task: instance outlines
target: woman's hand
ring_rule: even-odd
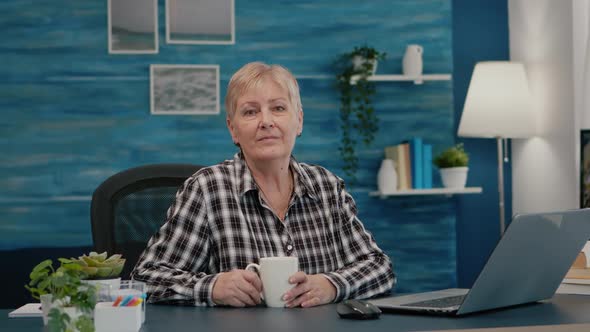
[[[260,294],[262,290],[262,283],[257,274],[251,271],[235,269],[229,272],[220,273],[213,287],[212,295],[212,299],[215,304],[222,305],[227,305],[236,307],[253,306],[261,303]]]
[[[308,275],[301,271],[299,271],[289,278],[289,283],[297,285],[284,294],[283,300],[287,301],[286,306],[289,307],[295,307],[299,306],[304,307],[310,307],[324,304],[332,302],[335,298],[336,294],[336,288],[325,276],[317,274],[315,275]]]

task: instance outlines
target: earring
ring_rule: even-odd
[[[297,137],[300,137],[302,134],[302,132],[299,132],[297,135]]]

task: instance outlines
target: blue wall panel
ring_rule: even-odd
[[[470,288],[500,237],[497,165],[497,148],[495,139],[473,138],[461,138],[466,150],[470,152],[470,178],[477,179],[479,186],[483,187],[483,193],[479,195],[465,195],[457,199],[457,217],[458,287]],[[453,0],[453,34],[454,68],[453,77],[455,108],[455,125],[458,126],[473,69],[478,61],[496,61],[509,60],[508,1],[491,1]],[[506,222],[509,223],[512,212],[511,163],[504,163],[504,177]]]
[[[224,113],[212,116],[153,116],[149,114],[149,64],[220,64],[221,98],[231,74],[246,62],[258,60],[285,65],[299,78],[305,115],[303,136],[299,138],[294,154],[301,161],[320,164],[341,175],[338,95],[334,88],[332,64],[338,55],[366,43],[388,53],[388,58],[379,64],[379,73],[400,73],[405,44],[416,43],[424,46],[424,72],[429,73],[451,73],[453,69],[451,31],[451,0],[379,0],[362,3],[357,0],[245,1],[236,0],[236,45],[173,45],[165,43],[164,1],[159,2],[159,53],[148,55],[108,55],[107,50],[107,8],[105,0],[73,1],[64,0],[44,1],[15,0],[0,3],[0,27],[4,34],[0,50],[0,112],[0,250],[53,247],[82,247],[91,245],[89,210],[91,193],[105,178],[120,170],[147,163],[160,162],[183,162],[213,164],[232,157],[236,150],[225,127]],[[380,82],[375,100],[380,129],[374,144],[368,147],[359,146],[360,167],[357,184],[349,187],[358,204],[360,217],[382,247],[392,257],[399,280],[398,291],[416,291],[456,285],[456,213],[453,199],[445,197],[418,197],[381,200],[367,196],[376,186],[376,175],[385,147],[416,135],[433,145],[435,153],[454,142],[453,89],[451,81],[414,85],[407,82]],[[441,180],[435,175],[435,186]]]

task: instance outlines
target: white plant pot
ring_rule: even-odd
[[[78,330],[75,325],[80,316],[86,315],[77,307],[65,307],[64,304],[69,303],[70,299],[68,296],[64,298],[56,301],[51,301],[48,309],[48,313],[52,308],[57,308],[60,312],[68,314],[70,320],[66,328],[67,331],[78,332]],[[49,316],[46,322],[50,322],[51,318]],[[42,303],[42,311],[44,308]],[[92,318],[92,314],[89,314],[91,318]]]
[[[78,332],[78,330],[75,325],[80,316],[84,315],[82,311],[76,307],[62,307],[61,310],[65,313],[67,313],[70,318],[70,322],[68,323],[66,328],[68,332],[69,331]]]
[[[365,58],[361,56],[355,55],[352,59],[353,68],[356,70],[360,70],[364,64],[368,62],[372,65],[371,70],[371,75],[375,74],[377,69],[378,63],[377,59],[368,60]]]
[[[80,282],[87,284],[92,285],[96,287],[97,297],[97,302],[108,302],[113,301],[113,295],[121,286],[121,279],[119,276],[118,278],[108,279],[89,280],[85,279]]]
[[[40,295],[40,299],[42,312],[43,324],[47,326],[48,320],[48,315],[50,310],[52,306],[52,298],[53,298],[52,294],[42,294],[44,295]]]
[[[107,279],[103,279],[91,280],[85,279],[80,282],[92,285],[93,285],[100,289],[101,288],[106,287],[115,290],[120,288],[121,280],[120,276],[119,278]]]
[[[441,176],[444,187],[449,188],[465,188],[466,182],[467,181],[468,167],[454,167],[450,168],[444,168],[440,169]]]

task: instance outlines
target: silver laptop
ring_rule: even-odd
[[[385,311],[408,312],[455,315],[460,315],[493,309],[513,306],[551,298],[584,245],[590,238],[590,209],[580,209],[567,211],[516,215],[503,235],[477,278],[471,289],[447,289],[438,291],[368,300]]]

